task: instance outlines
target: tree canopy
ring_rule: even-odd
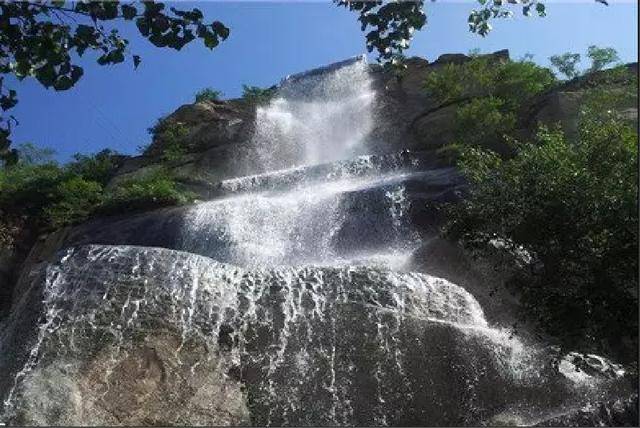
[[[136,3],[110,2],[90,2],[40,1],[36,2],[0,2],[0,75],[13,75],[20,80],[30,77],[37,79],[44,87],[58,90],[66,90],[74,86],[84,72],[78,61],[88,50],[98,53],[96,61],[101,65],[123,63],[128,56],[136,68],[142,59],[128,49],[129,41],[120,34],[117,28],[105,27],[117,20],[129,21],[136,26],[141,36],[156,46],[178,50],[195,39],[201,39],[206,47],[212,49],[229,36],[230,30],[218,20],[207,24],[200,9],[182,10],[172,7],[167,9],[163,3],[151,2]],[[11,127],[17,123],[16,118],[0,116],[0,157],[15,161],[17,153],[9,148]],[[16,90],[5,88],[4,76],[0,76],[0,107],[4,113],[18,104]]]

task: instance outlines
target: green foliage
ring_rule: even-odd
[[[609,47],[605,48],[601,48],[594,45],[588,47],[587,55],[591,61],[591,65],[589,69],[590,72],[597,71],[604,69],[608,65],[620,60],[616,50]]]
[[[394,60],[395,56],[408,48],[414,32],[423,28],[427,21],[427,17],[424,11],[424,0],[412,1],[385,2],[381,0],[365,1],[333,0],[336,4],[359,14],[358,20],[361,24],[362,31],[367,31],[366,38],[366,47],[369,52],[376,51],[379,61],[386,63]],[[513,15],[512,8],[521,7],[522,14],[526,16],[536,15],[541,17],[546,16],[546,8],[543,0],[527,0],[515,1],[493,0],[477,0],[478,8],[471,11],[468,18],[469,30],[484,37],[493,29],[489,21],[496,18],[507,18]],[[594,0],[599,3],[606,4],[606,0]]]
[[[577,53],[572,53],[568,52],[560,55],[554,55],[549,58],[551,63],[553,67],[557,68],[560,73],[566,76],[567,79],[571,79],[577,77],[580,73],[577,69],[577,65],[581,60],[581,55]]]
[[[126,180],[112,187],[105,187],[119,166],[122,157],[113,151],[105,150],[94,155],[75,155],[73,161],[62,166],[55,162],[44,159],[38,149],[32,146],[26,146],[25,154],[19,154],[20,161],[14,164],[0,167],[0,245],[7,246],[12,245],[20,232],[22,225],[27,224],[35,231],[44,231],[78,223],[98,213],[111,213],[142,209],[186,202],[192,198],[190,194],[183,192],[170,174],[163,169],[137,178]]]
[[[637,318],[628,315],[637,311],[638,231],[637,187],[638,177],[637,160],[638,136],[634,129],[612,115],[592,110],[584,110],[577,141],[568,141],[560,131],[541,128],[535,144],[518,143],[516,156],[506,160],[490,151],[468,146],[464,151],[460,165],[470,183],[469,198],[451,209],[447,233],[452,237],[462,239],[466,244],[486,248],[491,241],[500,240],[513,250],[523,250],[532,257],[530,268],[514,281],[519,286],[527,314],[534,317],[545,332],[561,337],[567,346],[586,346],[603,351],[620,351],[625,338],[634,341],[633,354],[637,349]],[[598,343],[595,338],[608,338],[606,343]]]
[[[591,65],[587,71],[592,72],[602,70],[607,66],[619,60],[616,50],[610,47],[602,48],[592,45],[588,47],[587,56],[591,61]],[[577,67],[581,60],[581,55],[577,53],[570,53],[568,52],[560,55],[554,55],[549,58],[552,65],[555,68],[568,79],[572,79],[581,75]]]
[[[486,147],[499,151],[500,147],[504,147],[505,136],[510,134],[515,127],[516,121],[516,117],[514,113],[505,109],[505,103],[502,99],[491,96],[489,97],[477,98],[458,108],[456,112],[456,141],[463,145]]]
[[[58,164],[51,162],[43,164],[18,164],[0,169],[0,210],[4,215],[13,216],[28,216],[38,218],[42,212],[42,208],[55,202],[57,197],[56,189],[59,183],[66,178],[65,171]]]
[[[158,138],[162,140],[163,144],[162,156],[161,159],[165,162],[172,162],[179,161],[186,154],[185,145],[185,141],[188,134],[188,128],[184,124],[178,123],[172,123],[164,129]]]
[[[470,94],[476,96],[490,93],[494,90],[495,82],[495,71],[490,62],[484,57],[476,57],[471,60],[463,64],[446,64],[440,68],[427,74],[425,80],[425,88],[429,94],[433,96],[442,104],[447,104],[461,100],[464,96],[468,97]]]
[[[531,97],[548,89],[555,84],[555,78],[550,71],[529,61],[520,61],[492,62],[488,56],[478,56],[462,64],[446,64],[441,68],[427,74],[425,81],[425,89],[443,104],[459,101],[464,98],[491,95],[501,98],[507,107],[514,108]]]
[[[31,165],[49,163],[53,162],[53,158],[55,154],[55,150],[48,148],[44,148],[38,147],[30,143],[23,143],[18,146],[18,155],[17,159],[19,163],[26,164],[33,164]]]
[[[216,90],[212,88],[206,88],[199,91],[195,94],[195,102],[212,101],[219,101],[223,94],[221,91]]]
[[[56,186],[55,193],[59,198],[49,206],[44,209],[44,214],[47,218],[50,226],[57,228],[82,221],[89,217],[97,206],[101,203],[103,195],[103,186],[94,181],[90,181],[80,176],[73,176],[61,182]]]
[[[427,17],[423,10],[423,1],[407,2],[357,1],[334,0],[335,3],[359,14],[358,20],[361,24],[362,31],[369,30],[366,35],[366,47],[368,52],[377,51],[379,61],[386,62],[391,61],[395,54],[400,54],[409,47],[409,43],[415,30],[419,30],[427,23]]]
[[[99,207],[99,211],[103,213],[114,213],[125,212],[148,209],[165,206],[183,204],[189,202],[193,199],[194,195],[181,190],[170,173],[164,167],[150,172],[138,177],[124,180],[116,185],[106,193],[103,204]]]
[[[458,103],[456,110],[455,145],[460,146],[470,145],[490,148],[506,155],[509,151],[506,143],[516,127],[517,114],[522,105],[532,97],[547,90],[556,83],[552,72],[529,61],[513,61],[499,62],[494,60],[489,56],[477,56],[462,64],[447,64],[427,74],[425,82],[426,90],[443,105]],[[448,151],[445,158],[450,159],[458,151]]]
[[[166,12],[164,4],[151,1],[139,3],[121,3],[117,1],[101,2],[72,2],[58,1],[54,2],[0,2],[0,74],[11,74],[21,80],[27,77],[33,77],[46,88],[52,88],[58,91],[72,88],[83,75],[84,69],[75,62],[89,50],[98,54],[97,64],[106,65],[122,63],[129,54],[136,69],[141,61],[140,55],[133,54],[128,50],[129,41],[121,35],[117,28],[106,29],[105,24],[118,20],[134,22],[141,36],[147,39],[156,46],[178,50],[195,39],[200,38],[206,47],[212,49],[229,36],[229,29],[217,20],[207,25],[200,9],[182,10],[171,7]],[[18,123],[11,117],[0,117],[0,158],[15,160],[16,152],[9,149],[11,126]],[[0,76],[0,108],[5,112],[17,105],[16,91],[3,87],[3,78]]]
[[[480,48],[473,48],[468,51],[467,55],[472,58],[476,58],[480,56],[481,55],[481,51]]]
[[[513,14],[510,10],[506,8],[505,2],[501,0],[478,0],[482,8],[472,11],[468,19],[469,27],[470,31],[478,34],[484,37],[493,29],[489,22],[492,18],[507,18],[512,16]],[[522,14],[529,17],[534,11],[540,17],[546,16],[546,9],[544,3],[538,0],[522,0]],[[507,2],[512,4],[517,2]]]
[[[259,105],[266,104],[276,95],[277,89],[275,86],[267,88],[262,88],[255,86],[243,85],[243,91],[242,98],[247,102]]]
[[[153,147],[162,147],[161,160],[164,162],[171,162],[180,161],[186,152],[185,146],[187,137],[189,133],[189,129],[185,124],[173,121],[166,118],[160,118],[153,127],[148,128],[148,132],[152,135],[155,141],[161,144],[149,145],[142,148],[144,154],[148,154]]]
[[[67,165],[69,172],[75,175],[82,177],[87,180],[97,182],[104,187],[112,177],[116,169],[120,166],[121,162],[122,156],[116,152],[109,149],[106,149],[93,155],[74,154],[73,158],[74,160]]]
[[[631,72],[624,66],[620,66],[607,72],[599,84],[585,90],[582,102],[582,108],[584,109],[597,111],[598,110],[612,114],[638,104],[638,78],[636,74]]]
[[[530,61],[510,61],[505,63],[498,65],[495,77],[495,87],[493,95],[503,100],[508,108],[515,109],[534,96],[539,94],[551,88],[556,84],[556,80],[552,72],[548,68],[541,67]]]
[[[148,134],[149,134],[154,137],[159,134],[163,132],[163,131],[168,125],[167,116],[165,115],[156,120],[155,124],[148,128],[147,129]]]

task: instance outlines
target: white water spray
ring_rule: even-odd
[[[303,165],[314,165],[352,158],[363,153],[366,140],[373,126],[372,108],[375,94],[371,87],[371,80],[366,59],[362,57],[345,66],[331,72],[284,81],[279,88],[278,95],[267,106],[258,108],[257,113],[256,131],[253,141],[256,158],[266,172]]]

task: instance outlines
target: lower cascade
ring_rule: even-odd
[[[464,289],[443,279],[416,273],[401,273],[382,268],[358,266],[245,269],[189,253],[156,248],[90,245],[70,249],[45,269],[44,320],[24,366],[10,382],[4,408],[24,424],[137,424],[163,421],[176,424],[355,425],[477,424],[500,412],[512,411],[520,417],[554,406],[566,405],[568,397],[591,393],[596,383],[581,384],[561,376],[553,376],[539,350],[511,337],[508,331],[489,327],[479,303]],[[1,343],[12,346],[24,338],[4,336]],[[518,414],[522,402],[528,403],[524,415]]]
[[[55,255],[22,274],[10,316],[0,324],[0,423],[24,425],[290,425],[298,426],[375,425],[500,425],[573,424],[566,414],[584,410],[585,405],[624,396],[630,389],[623,380],[624,369],[602,357],[573,353],[554,359],[550,347],[489,322],[478,300],[461,286],[436,276],[411,271],[408,262],[421,240],[412,222],[416,200],[437,199],[460,180],[454,169],[429,167],[423,158],[406,153],[383,156],[365,155],[373,94],[361,58],[310,77],[298,76],[284,82],[279,96],[259,112],[254,151],[260,154],[282,139],[287,145],[264,165],[266,172],[224,180],[217,185],[225,195],[187,207],[182,213],[177,240],[164,248],[142,245],[90,243],[63,245]],[[347,148],[343,152],[317,147],[327,135]],[[307,140],[293,156],[285,157],[302,139]],[[348,124],[362,114],[366,116],[358,128]],[[333,132],[314,132],[315,127],[331,127]],[[308,123],[303,117],[311,111],[315,117]]]

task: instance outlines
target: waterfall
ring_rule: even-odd
[[[489,324],[478,301],[464,288],[435,276],[407,271],[407,259],[422,241],[411,217],[419,197],[440,191],[452,168],[428,168],[423,158],[411,153],[367,155],[367,144],[375,119],[372,114],[375,96],[365,60],[355,59],[334,67],[285,79],[271,103],[258,108],[251,155],[261,167],[252,175],[227,179],[218,184],[225,196],[193,205],[185,210],[178,241],[173,248],[118,245],[85,245],[67,248],[25,278],[25,292],[0,330],[0,370],[12,375],[0,379],[0,421],[40,425],[115,424],[210,425],[478,425],[503,420],[530,423],[600,393],[602,383],[585,373],[562,376],[550,366],[547,348],[514,335],[507,329]],[[21,326],[33,324],[33,331],[23,335]],[[28,324],[36,312],[39,322]]]
[[[253,141],[258,162],[267,171],[303,165],[326,163],[347,159],[363,153],[365,141],[373,127],[372,109],[375,95],[368,72],[368,66],[364,57],[357,57],[345,66],[320,74],[311,74],[307,76],[294,76],[283,81],[275,98],[266,106],[257,108],[256,131]]]
[[[121,360],[137,350],[140,332],[164,332],[179,338],[177,344],[201,343],[213,351],[209,358],[217,358],[216,370],[228,373],[240,365],[250,383],[254,423],[262,424],[379,424],[401,405],[401,401],[412,402],[410,384],[426,374],[412,366],[418,349],[435,367],[426,369],[430,376],[441,376],[436,372],[451,363],[460,364],[461,384],[455,386],[462,393],[480,365],[491,372],[492,386],[515,394],[528,375],[524,369],[535,357],[509,342],[508,333],[490,329],[478,302],[460,286],[426,275],[360,267],[284,267],[247,270],[188,253],[141,247],[109,246],[86,246],[69,250],[47,268],[48,287],[45,292],[46,321],[24,370],[18,374],[7,402],[17,393],[26,402],[48,392],[43,384],[60,381],[62,376],[78,377],[87,361],[93,361],[94,388],[115,389],[111,394],[119,393],[115,380]],[[449,360],[434,361],[452,331],[460,349],[449,349]],[[95,415],[104,398],[86,393],[81,385],[79,393],[91,401],[82,405]],[[365,380],[362,369],[375,371],[371,390],[365,393],[356,384]],[[441,403],[437,411],[468,405],[478,397],[469,397],[456,404]],[[193,365],[201,362],[182,362],[187,377],[201,375]],[[353,352],[365,339],[370,355]],[[75,417],[75,404],[67,404],[65,417]],[[317,408],[309,413],[304,404],[312,397]],[[369,408],[370,418],[357,413]],[[350,326],[355,323],[360,326],[356,332]],[[61,419],[66,423],[75,423],[73,419]],[[52,359],[53,366],[41,363]],[[442,384],[431,387],[442,391]]]

